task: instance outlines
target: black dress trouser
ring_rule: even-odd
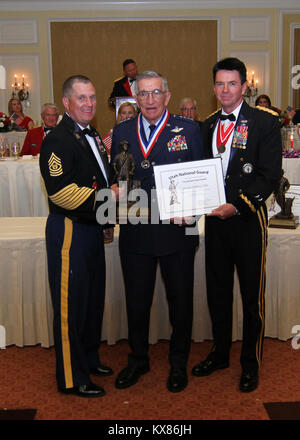
[[[265,320],[265,262],[267,242],[267,216],[264,204],[257,212],[245,219],[240,215],[224,220],[214,217],[206,217],[205,230],[206,273],[208,302],[212,323],[214,342],[213,353],[221,363],[229,361],[229,355],[232,339],[232,317],[234,268],[236,267],[239,280],[243,309],[243,340],[240,360],[243,369],[247,371],[257,371],[261,363]]]
[[[150,314],[154,291],[157,267],[159,262],[166,291],[166,295],[169,307],[169,317],[172,329],[169,352],[169,361],[172,367],[179,368],[186,368],[190,348],[193,316],[193,292],[195,247],[191,250],[163,256],[158,256],[121,252],[121,261],[125,284],[128,325],[128,339],[131,350],[128,361],[128,365],[143,366],[149,365],[148,349]]]

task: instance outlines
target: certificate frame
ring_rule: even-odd
[[[226,203],[226,199],[224,185],[224,181],[221,158],[203,159],[202,160],[176,163],[165,165],[157,165],[153,167],[154,173],[159,211],[161,220],[165,220],[177,217],[185,217],[206,214],[223,204]]]

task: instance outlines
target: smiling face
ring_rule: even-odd
[[[215,95],[222,105],[223,108],[226,113],[230,113],[239,106],[243,99],[242,95],[246,92],[247,88],[247,82],[241,85],[241,81],[239,73],[237,70],[219,70],[216,74],[214,89]]]
[[[59,115],[58,114],[55,108],[50,107],[46,107],[44,111],[41,116],[42,116],[42,118],[46,127],[54,127],[57,123]]]
[[[85,128],[91,121],[95,115],[96,111],[96,92],[94,87],[91,82],[86,83],[82,82],[75,82],[73,85],[71,94],[63,97],[63,104],[67,112],[72,119],[79,124]]]
[[[151,93],[145,98],[141,99],[138,95],[134,97],[137,101],[142,114],[150,124],[154,124],[155,122],[159,120],[168,104],[170,99],[171,95],[169,91],[163,91],[163,85],[162,78],[157,78],[149,78],[141,79],[138,83],[138,91],[140,92],[144,91],[148,92],[152,92],[155,90],[159,90],[164,92],[158,97],[153,97],[153,94]]]

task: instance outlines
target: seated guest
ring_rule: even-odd
[[[195,99],[188,97],[184,97],[180,102],[180,113],[182,116],[190,118],[194,120],[199,123],[200,127],[202,123],[198,120],[197,107],[197,102]]]
[[[13,129],[17,131],[26,131],[32,129],[34,126],[33,120],[28,116],[26,116],[23,112],[22,104],[20,100],[17,98],[11,98],[8,103],[8,111],[10,119],[13,124],[14,128]]]
[[[59,115],[59,110],[56,104],[51,103],[47,103],[42,106],[41,115],[44,125],[32,129],[28,131],[20,155],[30,155],[37,156],[40,152],[42,142],[46,134],[48,134],[51,130],[57,123]]]
[[[136,108],[132,102],[126,101],[119,106],[117,117],[116,124],[126,119],[136,116],[137,112]],[[104,145],[107,151],[107,154],[110,155],[110,150],[112,142],[112,137],[113,129],[111,129],[107,135],[102,139]]]
[[[115,110],[115,97],[133,96],[132,89],[136,77],[138,73],[138,69],[135,61],[131,59],[126,59],[123,63],[123,72],[124,76],[115,80],[114,82],[114,86],[109,98],[109,105]]]
[[[255,102],[255,106],[265,107],[270,109],[278,113],[278,115],[280,115],[281,111],[280,109],[273,106],[272,107],[271,101],[268,95],[262,94],[257,97]]]

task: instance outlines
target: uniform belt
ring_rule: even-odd
[[[96,225],[100,226],[98,222],[96,220],[90,219],[86,219],[78,217],[67,215],[69,216],[65,216],[75,223],[81,224],[92,225]]]

